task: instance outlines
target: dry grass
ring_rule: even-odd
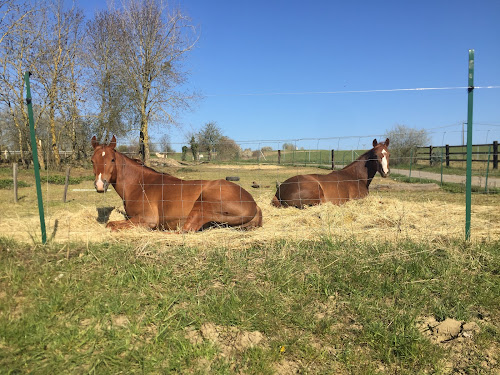
[[[62,187],[50,185],[45,189],[47,233],[49,239],[57,241],[119,241],[163,243],[167,246],[180,245],[203,247],[223,246],[230,248],[244,248],[255,245],[284,241],[318,240],[326,235],[341,239],[352,238],[375,241],[396,241],[406,239],[421,241],[435,241],[463,238],[465,223],[464,205],[453,196],[448,199],[430,199],[432,192],[406,192],[402,195],[394,192],[372,192],[369,197],[339,206],[328,204],[308,208],[301,210],[293,208],[281,209],[271,206],[270,201],[275,191],[273,181],[278,178],[282,180],[290,175],[307,172],[305,168],[287,170],[275,167],[268,172],[262,168],[254,169],[250,166],[226,166],[217,168],[216,173],[219,177],[236,172],[242,177],[240,183],[252,193],[263,212],[264,227],[249,231],[242,231],[229,228],[216,228],[197,233],[153,232],[139,228],[112,234],[103,224],[98,222],[97,207],[115,207],[110,216],[109,220],[123,220],[123,205],[114,190],[102,196],[89,191],[71,193],[74,198],[69,204],[56,203],[60,198]],[[0,235],[26,241],[40,237],[38,213],[33,196],[29,195],[17,205],[8,204],[10,191],[2,191],[2,206],[16,207],[13,211],[2,210],[6,213],[1,220]],[[472,215],[472,239],[478,241],[500,239],[499,215],[497,210],[492,209],[493,202],[483,205],[474,205]],[[207,178],[214,166],[196,166],[194,172],[182,171],[186,178]],[[255,177],[267,184],[265,188],[253,189],[249,186]],[[376,178],[373,184],[386,184],[392,182],[387,179]],[[81,183],[77,188],[90,188],[91,182]]]
[[[435,241],[464,238],[465,218],[464,199],[462,195],[440,192],[424,192],[372,191],[369,197],[340,206],[328,204],[308,208],[301,210],[293,208],[279,209],[269,205],[274,194],[276,181],[281,181],[293,175],[303,173],[328,173],[319,169],[302,167],[296,168],[265,165],[202,165],[164,170],[185,179],[212,179],[239,176],[239,183],[252,194],[263,212],[264,227],[249,231],[242,231],[229,228],[216,228],[197,233],[153,232],[139,228],[112,234],[102,222],[98,222],[98,208],[115,207],[110,216],[109,220],[123,220],[123,206],[119,197],[111,188],[109,194],[97,194],[92,191],[92,182],[88,181],[70,187],[68,195],[71,200],[64,205],[61,201],[63,186],[45,184],[43,188],[47,233],[49,239],[60,242],[69,241],[103,241],[162,242],[166,245],[184,245],[204,247],[224,246],[230,248],[244,248],[255,245],[284,241],[315,240],[325,236],[337,238],[355,238],[374,241],[395,241],[406,239],[421,241]],[[0,190],[0,236],[7,236],[22,241],[29,241],[40,238],[39,220],[34,187],[20,189],[20,203],[13,205],[11,190]],[[474,200],[472,215],[472,239],[477,241],[494,240],[500,238],[500,215],[497,209],[500,198],[496,195]],[[395,183],[391,180],[376,177],[371,185]],[[254,189],[250,187],[256,181],[262,188]],[[30,174],[26,173],[24,179],[30,182]]]

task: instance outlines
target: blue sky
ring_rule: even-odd
[[[194,105],[192,111],[182,113],[178,120],[182,127],[168,129],[174,148],[179,149],[185,142],[187,133],[199,130],[207,122],[215,121],[225,135],[239,142],[244,149],[270,145],[277,149],[284,141],[297,140],[297,147],[313,148],[367,148],[375,136],[380,138],[397,124],[428,130],[434,144],[457,144],[461,142],[462,123],[467,120],[467,93],[466,89],[348,93],[352,91],[458,87],[467,86],[468,50],[475,49],[475,86],[500,86],[500,1],[307,1],[257,0],[251,1],[193,0],[177,1],[170,4],[177,4],[189,15],[200,34],[199,43],[184,62],[190,73],[189,88],[196,90],[205,97]],[[500,139],[500,88],[474,90],[474,144]],[[87,2],[83,5],[89,12],[97,5],[103,7],[101,2]],[[155,128],[154,133],[159,135],[163,130]]]

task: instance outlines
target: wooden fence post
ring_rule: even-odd
[[[429,165],[433,166],[432,165],[432,156],[433,146],[431,146],[433,145],[429,146]]]
[[[446,157],[446,167],[449,167],[450,165],[450,155],[449,153],[450,147],[447,143],[446,146],[446,154],[445,159]]]
[[[335,167],[334,158],[334,151],[332,148],[331,153],[331,167],[333,171]]]
[[[13,181],[14,199],[14,203],[17,203],[18,201],[18,184],[17,180],[18,170],[18,165],[17,163],[13,163]]]
[[[498,141],[494,141],[493,144],[493,169],[498,169]]]
[[[278,150],[278,164],[282,163],[281,162],[281,150]]]
[[[66,203],[67,199],[67,193],[69,182],[70,172],[71,168],[72,167],[68,166],[66,172],[65,184],[63,198],[63,203]]]

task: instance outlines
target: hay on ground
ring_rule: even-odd
[[[190,246],[203,248],[224,247],[231,249],[247,248],[255,245],[272,244],[278,241],[315,241],[327,236],[336,239],[355,238],[368,241],[397,241],[407,239],[418,241],[439,241],[447,239],[464,239],[464,205],[434,201],[412,202],[373,193],[365,199],[350,201],[341,206],[335,206],[329,203],[300,210],[295,208],[277,208],[270,205],[272,193],[268,191],[263,191],[255,198],[263,213],[263,226],[254,230],[244,231],[231,228],[214,228],[195,233],[181,233],[174,231],[154,231],[138,228],[113,233],[98,221],[98,212],[96,207],[84,206],[79,210],[72,212],[62,209],[51,214],[47,220],[47,238],[57,241],[89,242],[120,241],[139,243],[161,243],[167,246]],[[471,231],[473,240],[494,240],[500,238],[500,226],[492,224],[500,218],[492,216],[491,207],[473,206]],[[28,217],[3,219],[0,231],[0,235],[10,237],[23,241],[40,238],[39,219],[36,214]],[[123,220],[123,216],[119,211],[124,207],[119,207],[111,212],[108,220]]]

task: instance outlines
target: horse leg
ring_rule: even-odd
[[[263,226],[262,225],[262,212],[260,208],[260,207],[257,206],[257,212],[255,216],[248,222],[240,226],[241,229],[245,229],[245,230]]]
[[[288,202],[288,206],[294,206],[300,209],[304,209],[307,205],[308,206],[318,205],[325,202],[325,198],[323,189],[319,183],[312,183],[308,184],[302,184],[301,189],[296,192],[294,197]]]
[[[271,204],[276,207],[282,207],[282,203],[281,202],[275,194],[272,199]],[[277,192],[276,194],[278,194]]]

